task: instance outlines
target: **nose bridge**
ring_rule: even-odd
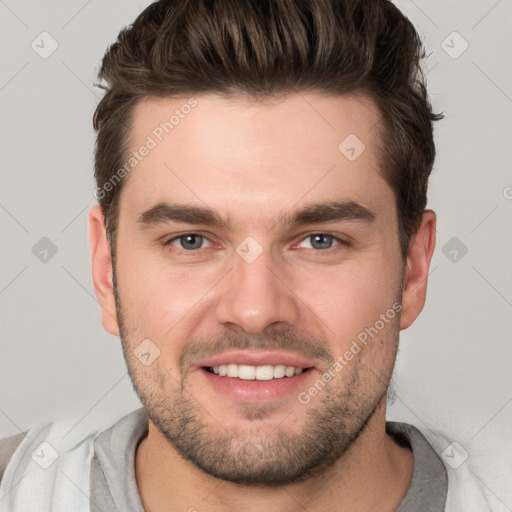
[[[248,238],[238,246],[237,253],[234,257],[232,269],[222,291],[217,304],[216,313],[217,319],[220,323],[236,325],[248,333],[256,334],[265,329],[268,325],[279,323],[291,325],[297,322],[299,313],[299,307],[297,299],[285,283],[285,277],[280,275],[280,266],[268,248],[264,249]]]

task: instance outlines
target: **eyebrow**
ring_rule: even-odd
[[[322,203],[310,204],[295,212],[288,212],[282,215],[277,221],[272,224],[273,229],[276,225],[282,229],[293,228],[308,224],[316,224],[340,221],[356,221],[370,224],[376,219],[376,213],[362,205],[352,200],[346,201],[333,201]],[[206,225],[229,230],[233,229],[231,223],[222,217],[212,208],[193,205],[161,202],[139,214],[137,222],[141,230],[170,222],[179,222],[196,225]]]

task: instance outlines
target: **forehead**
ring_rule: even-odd
[[[312,93],[299,93],[264,102],[227,98],[212,94],[170,99],[147,98],[136,104],[133,112],[128,157],[132,156],[121,197],[121,209],[139,212],[160,202],[178,202],[208,206],[228,216],[246,211],[250,221],[257,222],[255,214],[264,215],[266,211],[289,210],[292,206],[321,199],[332,200],[351,199],[369,207],[378,201],[384,209],[393,200],[392,193],[380,173],[378,151],[381,117],[375,104],[364,95],[328,96]]]

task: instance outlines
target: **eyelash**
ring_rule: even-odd
[[[325,235],[330,237],[339,243],[339,245],[326,249],[310,249],[317,253],[328,254],[338,251],[350,246],[350,243],[346,240],[329,233],[323,232],[314,232],[302,237],[299,243],[316,235]],[[174,236],[161,244],[165,247],[171,246],[172,242],[184,237],[191,235],[199,236],[213,243],[208,237],[196,232],[187,232]],[[197,254],[201,249],[196,249],[188,250],[175,248],[175,252],[178,254],[185,254],[193,256]]]

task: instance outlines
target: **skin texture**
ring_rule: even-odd
[[[116,265],[116,290],[113,284],[113,267],[101,212],[96,204],[89,213],[89,231],[94,284],[105,330],[122,339],[123,351],[134,387],[150,417],[149,433],[137,450],[135,468],[141,498],[147,510],[251,511],[264,510],[395,510],[407,491],[413,473],[413,453],[397,445],[385,432],[386,393],[394,365],[400,330],[410,327],[424,306],[429,265],[435,245],[435,212],[426,210],[417,233],[413,236],[406,261],[400,257],[394,194],[379,172],[378,145],[379,112],[371,100],[363,96],[330,97],[306,92],[264,103],[231,100],[215,95],[196,95],[197,105],[142,159],[127,177],[121,196]],[[220,394],[197,365],[203,359],[236,346],[253,353],[279,351],[297,355],[312,365],[295,391],[279,399],[240,400]],[[275,221],[309,204],[351,199],[375,213],[373,222],[346,220],[284,228]],[[142,212],[163,201],[212,208],[232,224],[231,229],[169,221],[141,229],[137,219]],[[188,99],[150,99],[139,102],[134,111],[130,149],[139,148],[160,124]],[[306,405],[298,400],[298,391],[306,392],[349,348],[358,335],[400,302],[401,308]],[[360,156],[351,162],[337,148],[352,133],[366,145]],[[252,263],[245,262],[236,249],[250,235],[263,251]],[[160,352],[150,365],[143,365],[133,352],[147,338]],[[326,250],[314,245],[311,236],[322,232],[349,242],[347,246],[327,237]],[[202,235],[195,250],[178,238],[166,246],[162,245],[173,237],[189,233]]]

